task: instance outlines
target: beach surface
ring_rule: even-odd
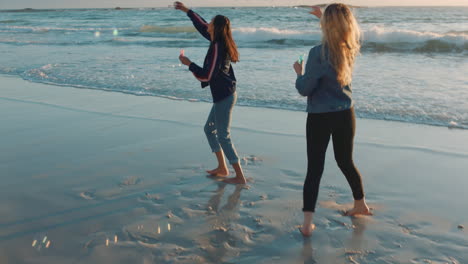
[[[306,112],[236,106],[233,117],[232,136],[249,181],[246,187],[227,185],[207,177],[205,170],[215,168],[215,159],[208,146],[202,129],[212,104],[120,93],[32,83],[14,77],[0,76],[0,147],[0,263],[312,263],[468,263],[468,130],[376,120],[358,119],[354,161],[363,175],[367,200],[374,212],[374,217],[344,217],[341,212],[352,205],[351,189],[336,165],[330,145],[321,185],[315,223],[318,227],[310,239],[304,239],[296,229],[302,219],[302,187],[306,170],[305,124]]]

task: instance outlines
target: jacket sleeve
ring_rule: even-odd
[[[316,48],[312,48],[309,54],[306,66],[304,75],[298,76],[296,82],[296,88],[301,96],[307,96],[311,95],[313,91],[317,88],[320,80],[324,73],[324,69],[322,63],[321,65],[321,60],[320,49]]]
[[[193,24],[195,27],[203,37],[210,41],[211,41],[211,38],[209,33],[207,32],[208,24],[201,16],[192,10],[188,10],[187,15],[191,20]]]
[[[219,50],[218,43],[214,43],[208,52],[206,62],[203,67],[203,68],[192,62],[189,66],[189,69],[199,81],[204,82],[209,82],[211,79],[218,63],[219,57]]]

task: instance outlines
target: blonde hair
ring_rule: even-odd
[[[355,59],[359,52],[361,46],[360,41],[361,35],[359,26],[351,10],[344,4],[337,3],[328,5],[321,19],[321,26],[323,34],[322,41],[322,55],[325,59],[326,50],[328,49],[328,61],[335,70],[337,74],[337,81],[343,87],[350,84],[352,80],[352,75]]]

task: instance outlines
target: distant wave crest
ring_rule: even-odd
[[[410,30],[402,30],[388,29],[376,26],[364,32],[364,48],[382,52],[387,51],[394,51],[429,52],[459,52],[468,51],[468,33],[465,31],[453,31],[445,33],[427,32],[421,32]]]
[[[369,30],[363,32],[364,36],[364,41],[376,42],[381,43],[413,43],[424,42],[432,40],[440,40],[456,44],[465,44],[468,40],[468,31],[452,31],[445,33],[425,32],[421,32],[412,30],[398,29],[399,30],[383,28],[385,27],[374,26]]]
[[[21,23],[28,22],[25,20],[0,20],[0,24],[8,24]]]
[[[389,29],[381,27],[372,27],[371,29],[363,31],[363,49],[369,51],[389,52],[393,51],[408,52],[457,52],[468,51],[468,31],[451,31],[446,33],[426,32],[421,32],[409,30],[401,30]],[[247,43],[264,42],[276,45],[313,45],[319,43],[321,38],[321,32],[318,31],[312,32],[292,30],[283,30],[275,28],[240,28],[234,30],[235,37],[238,41]]]
[[[145,32],[164,33],[195,33],[196,31],[197,30],[193,27],[165,27],[149,25],[145,25],[140,28],[139,32]]]
[[[199,46],[198,35],[195,28],[191,26],[166,26],[144,25],[137,28],[118,28],[120,36],[126,39],[109,39],[112,35],[112,29],[94,28],[78,28],[15,26],[6,26],[2,28],[2,33],[7,31],[26,33],[30,32],[43,33],[62,31],[73,32],[88,32],[94,34],[95,31],[101,31],[103,39],[92,39],[92,34],[87,38],[53,42],[48,40],[39,42],[37,40],[31,41],[23,40],[16,42],[9,38],[0,39],[0,43],[5,43],[13,45],[43,44],[54,45],[88,45],[101,42],[123,45],[139,45],[157,47],[158,45],[162,47],[170,46],[178,43],[188,46]],[[395,29],[376,26],[363,31],[363,51],[372,52],[442,52],[456,52],[460,53],[468,51],[468,31],[449,31],[444,33],[434,32],[423,32],[405,29]],[[308,30],[280,29],[275,27],[242,27],[233,29],[233,34],[240,47],[276,47],[283,48],[291,46],[312,46],[320,43],[322,33],[318,30],[314,31]],[[144,41],[132,37],[145,37]]]
[[[407,52],[457,52],[468,51],[468,31],[451,31],[446,33],[426,32],[421,32],[409,30],[401,30],[389,29],[381,27],[373,27],[368,30],[363,31],[363,47],[364,51],[369,51],[390,52],[394,51]],[[306,45],[315,45],[320,42],[322,34],[320,31],[312,31],[284,30],[273,27],[271,28],[240,28],[232,30],[236,41],[247,43],[266,43],[274,45],[295,45],[299,46]]]

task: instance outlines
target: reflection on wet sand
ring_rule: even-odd
[[[336,263],[338,255],[344,256],[349,263],[358,263],[368,255],[370,251],[367,250],[368,246],[365,242],[366,238],[364,234],[369,221],[369,217],[350,217],[351,224],[346,224],[348,223],[335,220],[340,224],[341,228],[338,229],[326,227],[327,231],[331,231],[331,233],[315,233],[310,237],[302,237],[303,241],[303,245],[299,263],[309,264],[318,263],[324,261],[324,263]],[[337,241],[342,241],[345,243],[337,242],[343,246],[343,255],[334,253],[330,255],[326,254],[320,254],[323,252],[318,252],[318,256],[314,256],[314,250],[312,246],[312,240],[319,241],[323,240],[323,234],[327,237],[331,236],[336,237],[341,236],[334,231],[337,230],[343,235],[343,230],[352,230],[351,235],[346,239],[347,234]],[[318,230],[315,232],[320,232],[323,230]]]
[[[224,262],[226,257],[231,257],[237,255],[239,250],[236,249],[236,243],[239,242],[234,233],[239,231],[232,230],[232,226],[239,217],[238,213],[240,196],[241,192],[244,188],[242,185],[236,185],[232,194],[228,197],[225,205],[220,208],[223,195],[225,191],[226,183],[218,183],[218,187],[213,196],[209,200],[207,204],[207,214],[208,212],[207,223],[214,229],[208,235],[208,243],[210,246],[206,248],[206,259],[214,263],[220,263]]]
[[[304,264],[312,264],[316,263],[316,262],[313,255],[313,251],[311,238],[304,238],[303,244],[302,255],[301,253],[302,259]]]
[[[364,232],[366,229],[367,221],[367,217],[351,217],[353,232],[350,240],[350,244],[353,245],[358,246],[362,246]]]
[[[351,236],[347,242],[347,247],[345,250],[345,256],[348,261],[352,263],[357,263],[369,253],[366,249],[367,247],[364,242],[365,242],[364,232],[365,232],[368,219],[367,217],[351,217],[352,225],[353,232],[352,232]]]

